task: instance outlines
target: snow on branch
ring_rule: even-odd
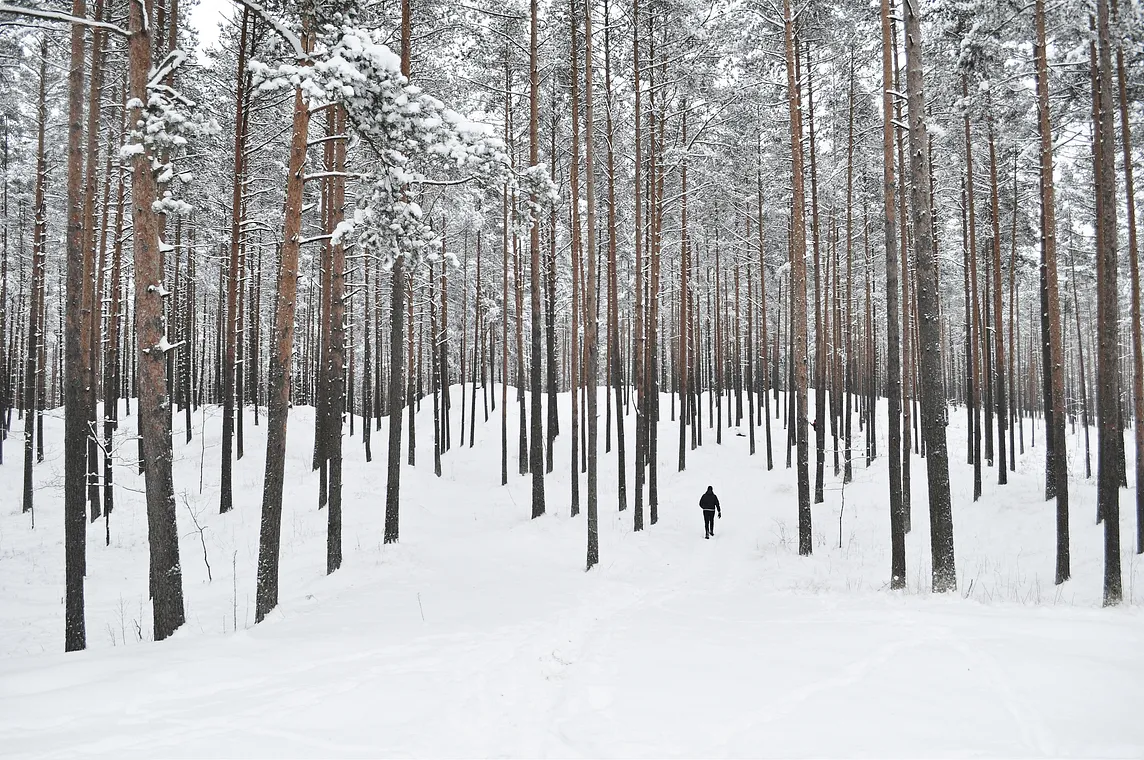
[[[300,61],[307,57],[300,38],[288,26],[258,3],[253,0],[234,0],[240,5],[252,11],[270,25],[279,36],[290,46],[295,58]]]
[[[147,85],[148,89],[154,89],[160,86],[162,81],[175,72],[186,60],[186,54],[181,50],[176,48],[168,53],[159,65],[152,69],[149,75],[149,79]]]
[[[90,18],[73,16],[64,12],[0,3],[0,13],[5,13],[73,24],[78,24],[114,33],[124,37],[129,37],[128,31],[117,25],[111,23],[98,21]]]
[[[490,127],[468,120],[410,82],[401,73],[399,56],[383,43],[380,33],[355,26],[351,17],[338,16],[319,30],[317,51],[307,65],[289,64],[273,67],[252,60],[250,68],[264,91],[297,86],[311,103],[311,110],[332,105],[343,107],[352,134],[372,147],[378,158],[370,173],[356,175],[366,185],[352,219],[340,225],[332,237],[336,244],[349,235],[358,235],[367,248],[385,249],[394,257],[408,254],[419,255],[436,241],[437,235],[424,217],[422,208],[415,200],[420,186],[470,180],[484,186],[515,182],[503,141],[496,137]],[[318,172],[307,179],[329,175]],[[430,171],[446,175],[431,178]]]

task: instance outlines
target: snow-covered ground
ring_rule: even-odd
[[[1104,530],[1094,524],[1095,483],[1083,480],[1082,453],[1072,452],[1072,581],[1054,587],[1054,505],[1042,501],[1043,449],[1028,447],[1007,487],[986,469],[984,499],[971,502],[972,472],[964,463],[964,412],[950,415],[958,595],[931,596],[924,460],[913,458],[913,531],[907,538],[909,589],[890,593],[885,459],[855,463],[855,482],[842,490],[828,450],[826,503],[814,506],[814,556],[798,557],[794,472],[785,468],[785,434],[774,426],[775,471],[766,472],[761,430],[756,457],[747,456],[747,439],[725,430],[722,446],[707,428],[684,473],[676,473],[677,425],[661,423],[660,523],[634,534],[631,511],[616,511],[614,454],[601,456],[600,566],[585,574],[585,517],[569,518],[568,397],[564,395],[556,472],[547,478],[548,515],[530,521],[530,481],[517,475],[515,439],[510,441],[510,486],[500,487],[500,413],[478,426],[476,448],[456,447],[443,457],[443,478],[433,477],[431,406],[419,414],[418,466],[403,471],[401,543],[382,546],[386,435],[374,434],[375,462],[365,464],[359,437],[346,440],[345,567],[325,576],[325,512],[316,509],[317,476],[309,469],[313,413],[305,407],[291,412],[279,608],[261,625],[252,623],[265,432],[247,412],[246,455],[235,468],[236,511],[217,515],[218,411],[196,413],[194,442],[183,445],[182,416],[176,417],[176,473],[187,623],[169,642],[150,643],[145,517],[140,478],[125,467],[116,472],[118,506],[105,547],[103,522],[88,527],[87,653],[63,654],[62,429],[58,412],[47,418],[47,460],[37,468],[36,528],[19,511],[21,441],[9,438],[0,488],[0,757],[626,756],[1144,756],[1144,568],[1132,545],[1134,491],[1121,491],[1125,606],[1100,609]],[[710,483],[724,504],[715,540],[704,541],[697,498]],[[509,432],[515,436],[517,407],[510,391]]]

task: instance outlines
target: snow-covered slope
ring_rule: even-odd
[[[88,652],[63,655],[63,564],[59,419],[48,418],[47,461],[37,468],[36,528],[19,511],[19,442],[10,438],[0,487],[0,755],[7,757],[606,756],[1144,756],[1144,573],[1131,545],[1133,491],[1122,491],[1125,607],[1100,610],[1104,532],[1093,524],[1094,491],[1074,450],[1073,581],[1054,588],[1054,505],[1042,501],[1043,451],[1029,447],[1009,485],[1001,488],[987,469],[984,500],[971,503],[971,472],[964,462],[964,415],[952,414],[951,439],[959,594],[936,598],[928,593],[929,564],[924,461],[914,458],[913,532],[908,536],[909,590],[890,593],[885,459],[855,463],[855,482],[842,490],[828,449],[826,503],[815,506],[814,557],[799,557],[793,471],[785,469],[785,435],[774,426],[775,471],[766,472],[761,430],[756,457],[747,456],[747,439],[727,430],[720,446],[707,428],[684,473],[675,472],[677,434],[665,395],[658,524],[634,534],[631,511],[616,511],[614,451],[601,459],[601,565],[585,574],[585,520],[569,517],[567,396],[553,475],[546,480],[549,514],[530,521],[530,482],[517,474],[515,439],[509,443],[510,486],[500,487],[499,414],[478,426],[476,447],[457,446],[443,457],[443,478],[433,477],[431,407],[426,403],[418,420],[418,465],[403,472],[401,543],[382,546],[385,434],[375,434],[375,462],[365,464],[359,438],[346,440],[345,568],[325,577],[325,513],[316,509],[317,476],[309,471],[313,410],[294,409],[290,421],[280,606],[264,624],[252,626],[264,439],[247,412],[246,455],[236,467],[236,511],[217,515],[218,419],[214,408],[195,414],[195,441],[182,445],[182,417],[176,418],[176,482],[188,624],[170,641],[150,644],[145,521],[138,476],[120,467],[110,546],[103,546],[104,523],[89,526],[87,604]],[[697,497],[710,483],[724,504],[715,540],[704,541]],[[510,393],[509,435],[518,428]]]

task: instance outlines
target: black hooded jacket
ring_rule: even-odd
[[[709,487],[707,491],[701,496],[699,503],[702,510],[719,510],[720,506],[719,501],[712,488]]]

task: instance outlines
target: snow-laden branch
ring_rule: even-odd
[[[129,35],[128,31],[117,25],[85,17],[78,17],[62,12],[0,3],[0,13],[5,13],[73,24],[78,24],[114,33],[127,38]]]
[[[300,38],[287,26],[279,19],[254,0],[234,0],[240,5],[250,10],[271,26],[274,30],[290,47],[296,59],[300,61],[307,57]]]

